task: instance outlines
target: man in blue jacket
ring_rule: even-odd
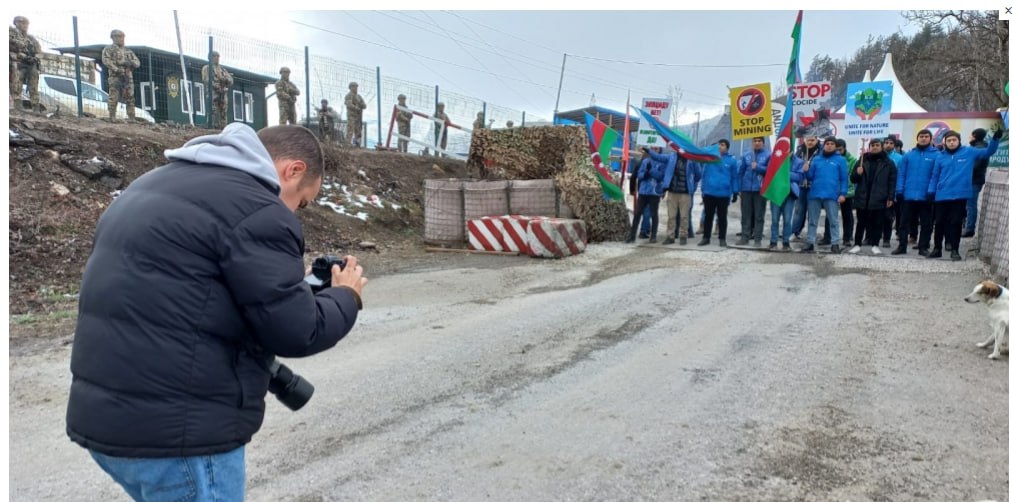
[[[986,175],[990,159],[989,157],[980,157],[974,162],[972,179],[973,191],[973,195],[968,199],[966,216],[962,236],[962,238],[974,237],[975,233],[978,211],[978,205],[979,195],[982,190],[986,180]],[[972,138],[969,144],[973,147],[983,149],[987,147],[985,139],[987,131],[981,127],[971,132]]]
[[[680,245],[686,245],[688,235],[689,208],[691,203],[689,190],[694,184],[693,175],[684,157],[679,157],[677,153],[663,154],[650,151],[651,161],[662,163],[665,167],[663,183],[667,205],[667,222],[666,231],[668,235],[663,244],[673,244],[677,235]]]
[[[898,234],[899,226],[901,222],[901,210],[899,201],[896,201],[891,208],[887,209],[884,214],[883,239],[882,244],[884,248],[891,248],[891,238],[894,231]],[[883,150],[897,168],[902,158],[902,154],[896,150],[896,140],[894,136],[890,135],[883,139]]]
[[[799,240],[807,218],[808,211],[807,206],[809,186],[808,180],[803,177],[799,187],[799,198],[795,205],[795,210],[792,219],[792,232]],[[803,165],[809,162],[821,153],[821,146],[817,137],[812,133],[805,137],[802,144],[798,146],[792,160],[792,164]]]
[[[836,139],[831,137],[824,139],[821,153],[812,159],[810,163],[802,168],[805,176],[810,181],[810,188],[808,196],[808,230],[807,243],[801,252],[814,253],[820,214],[820,211],[824,209],[830,221],[831,253],[840,254],[841,235],[839,220],[839,205],[845,201],[848,188],[848,168],[845,158],[835,151]]]
[[[895,197],[901,204],[900,226],[897,234],[898,244],[891,254],[898,255],[907,253],[908,236],[912,227],[916,227],[918,238],[917,245],[918,255],[927,256],[931,229],[932,205],[928,200],[928,187],[932,170],[939,152],[931,144],[932,133],[925,128],[917,133],[915,146],[902,157],[898,165],[898,170]]]
[[[665,192],[664,181],[667,165],[647,157],[641,164],[637,174],[637,194],[633,223],[625,243],[634,243],[636,236],[636,229],[640,224],[644,212],[648,209],[653,216],[649,236],[649,243],[656,243],[659,219],[657,218],[659,203]],[[641,151],[648,155],[652,153],[647,147],[641,147]]]
[[[791,251],[789,241],[793,227],[793,218],[795,210],[795,205],[800,195],[800,186],[804,178],[804,163],[796,157],[792,157],[790,168],[790,191],[781,206],[770,200],[770,208],[772,217],[769,248],[772,252],[776,249],[778,237],[782,235],[782,250]],[[783,220],[782,231],[780,225]]]
[[[988,158],[996,152],[1003,132],[999,129],[994,133],[992,141],[983,149],[961,145],[961,137],[958,132],[950,130],[943,135],[944,149],[937,157],[928,186],[928,197],[935,201],[935,221],[934,248],[927,258],[941,258],[942,240],[951,244],[951,260],[960,260],[959,247],[963,219],[965,215],[967,200],[973,196],[972,176],[974,163],[981,158]]]
[[[697,245],[702,246],[709,245],[712,234],[714,216],[717,215],[719,245],[726,248],[727,224],[727,211],[732,195],[737,193],[739,189],[737,172],[738,160],[729,153],[730,144],[728,140],[722,139],[718,141],[721,162],[702,165],[701,187],[704,209],[703,237]]]
[[[741,204],[742,234],[736,245],[747,245],[750,239],[754,239],[754,246],[758,247],[762,245],[762,241],[765,222],[766,199],[761,196],[760,192],[771,154],[765,145],[765,137],[755,137],[752,141],[752,149],[744,153],[738,168]]]
[[[137,178],[112,203],[98,221],[92,252],[83,275],[71,362],[72,380],[67,411],[67,432],[134,500],[243,500],[245,483],[245,446],[263,423],[266,394],[277,366],[273,356],[304,357],[330,349],[352,329],[361,306],[361,292],[367,281],[354,256],[347,256],[344,269],[332,267],[332,286],[314,294],[305,279],[303,233],[295,212],[317,197],[323,178],[324,154],[314,134],[302,126],[273,126],[257,132],[242,123],[232,123],[218,134],[199,137],[164,153],[169,163]]]

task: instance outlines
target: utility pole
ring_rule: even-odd
[[[698,143],[699,139],[699,131],[700,113],[698,110],[696,113],[695,111],[696,119],[694,137],[694,142]]]
[[[553,124],[557,119],[558,109],[561,96],[561,89],[562,89],[566,60],[568,55],[564,52],[564,56],[560,76],[560,80],[558,89],[557,94],[557,98],[553,115]]]

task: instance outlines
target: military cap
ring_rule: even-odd
[[[358,83],[356,82],[350,82],[348,87],[349,89],[353,88],[357,88],[358,87]]]
[[[289,73],[291,72],[289,68],[287,67],[281,67],[280,69],[280,73]]]
[[[21,21],[28,22],[28,18],[23,16],[16,16],[13,20],[13,21],[15,24]]]
[[[220,53],[217,51],[212,51],[211,56],[214,57],[220,57]]]
[[[406,99],[406,95],[402,94],[399,94],[397,97],[398,100],[405,99]]]
[[[112,38],[118,36],[125,36],[124,32],[118,29],[115,29],[111,31],[110,36]]]

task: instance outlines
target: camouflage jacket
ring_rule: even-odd
[[[295,103],[297,97],[300,93],[299,89],[291,81],[279,80],[275,85],[276,89],[276,93],[279,100],[285,102]]]
[[[24,33],[13,27],[9,27],[9,41],[10,61],[25,65],[38,65],[38,55],[42,53],[42,47],[34,36]]]
[[[214,87],[217,92],[222,93],[228,90],[233,83],[233,78],[231,74],[220,65],[216,65],[214,71]],[[201,71],[202,80],[206,83],[208,82],[208,65],[204,65]]]
[[[112,44],[105,47],[102,52],[101,62],[109,71],[110,76],[128,75],[132,75],[132,71],[140,67],[140,60],[130,49]]]
[[[362,111],[367,107],[365,100],[358,94],[349,92],[345,98],[345,104],[349,115],[355,114],[360,115]]]
[[[396,117],[396,122],[399,124],[410,124],[413,117],[413,113],[409,111],[405,111],[398,109]]]
[[[324,130],[330,129],[334,127],[336,117],[336,113],[332,107],[328,106],[325,108],[316,108],[320,128]]]

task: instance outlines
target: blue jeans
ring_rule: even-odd
[[[770,244],[776,244],[779,234],[779,230],[781,218],[783,219],[782,236],[782,240],[783,244],[788,244],[793,227],[793,218],[796,199],[789,194],[785,199],[783,205],[779,206],[774,203],[770,202],[772,219],[771,227],[770,240]]]
[[[808,198],[808,230],[807,243],[812,245],[816,244],[817,230],[820,219],[820,210],[825,209],[830,222],[831,245],[840,245],[841,237],[839,217],[840,215],[838,199],[816,199]]]
[[[219,454],[203,456],[159,458],[139,458],[113,457],[89,450],[94,460],[108,474],[136,501],[152,502],[173,501],[216,502],[243,501],[245,488],[245,471],[244,446],[234,450]]]
[[[808,210],[808,196],[809,188],[801,188],[799,191],[799,197],[796,204],[792,222],[792,234],[801,236],[801,231],[806,221]]]
[[[966,214],[966,219],[963,230],[966,232],[975,232],[978,213],[978,201],[980,192],[982,191],[983,185],[973,184],[973,196],[967,201]]]
[[[646,206],[643,212],[642,221],[640,231],[640,235],[650,235],[651,230],[652,216],[650,206]]]

